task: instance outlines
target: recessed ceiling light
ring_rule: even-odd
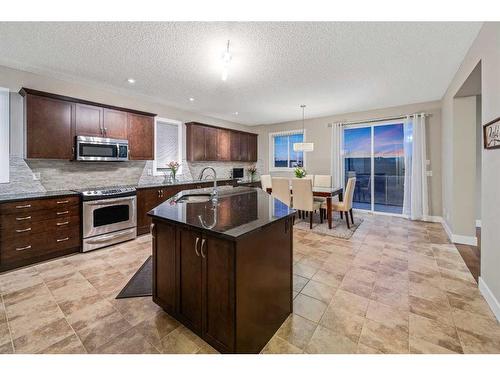
[[[131,78],[127,79],[127,82],[131,84],[134,84],[135,83],[135,79]]]
[[[235,111],[237,112],[234,112],[234,115],[239,115],[239,112]]]
[[[196,100],[192,97],[190,97],[189,100],[190,102],[194,102]]]

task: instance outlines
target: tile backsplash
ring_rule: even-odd
[[[108,186],[160,183],[164,181],[165,176],[153,176],[148,173],[153,167],[153,161],[105,162],[94,162],[90,163],[61,160],[25,160],[19,157],[10,156],[10,182],[6,184],[0,184],[0,194],[5,194],[48,191],[53,190],[67,190]],[[179,181],[197,179],[201,170],[207,166],[212,166],[216,170],[218,178],[229,178],[232,168],[241,167],[245,169],[245,178],[249,177],[246,168],[256,163],[258,170],[262,170],[262,161],[255,163],[243,162],[199,162],[193,163],[183,160],[183,173],[178,177]],[[40,181],[33,180],[33,173],[40,173]]]

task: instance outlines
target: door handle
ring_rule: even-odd
[[[203,238],[202,241],[200,248],[202,257],[205,258],[206,258],[206,256],[203,251],[203,250],[206,240],[207,239]]]
[[[199,237],[196,238],[195,247],[195,252],[198,257],[200,256],[200,252],[199,254],[198,249]]]
[[[55,203],[60,204],[65,204],[69,202],[68,200],[63,200],[65,201],[58,201]]]
[[[58,212],[55,214],[59,215],[63,215],[69,213],[69,211],[61,211],[63,212]]]
[[[31,219],[31,216],[25,216],[27,217],[21,217],[15,219],[18,221],[27,220]]]
[[[69,224],[69,221],[64,221],[66,222],[56,223],[57,226],[61,226]]]
[[[59,242],[57,243],[62,242],[69,240],[69,237],[66,237],[62,239],[56,239],[56,242]]]

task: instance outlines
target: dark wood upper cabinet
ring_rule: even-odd
[[[73,159],[73,138],[72,121],[74,110],[74,104],[59,100],[31,95],[26,95],[25,108],[27,127],[26,131],[27,135],[27,158],[64,159]]]
[[[193,122],[190,122],[186,124],[186,147],[187,159],[190,161],[257,161],[257,134],[250,133]]]
[[[204,128],[205,148],[205,160],[210,161],[214,161],[218,160],[218,128],[206,127]]]
[[[241,159],[241,150],[240,141],[241,137],[239,132],[231,132],[230,141],[230,146],[231,160],[234,161],[240,161]]]
[[[218,156],[218,160],[223,161],[230,161],[231,159],[231,145],[230,141],[231,133],[229,130],[223,129],[217,129],[217,142]]]
[[[148,116],[138,115],[128,113],[128,126],[129,156],[130,160],[150,160],[154,159],[154,119]]]
[[[193,161],[201,161],[205,160],[205,141],[204,137],[205,131],[205,127],[201,126],[187,126],[186,131],[186,141],[187,149],[186,151],[188,160]]]
[[[104,136],[109,138],[122,139],[127,139],[128,117],[127,112],[115,110],[104,108],[103,113],[103,126]]]
[[[75,129],[77,136],[93,136],[100,137],[104,136],[103,125],[103,108],[100,107],[82,104],[76,104],[75,109]]]
[[[113,106],[26,88],[21,88],[20,93],[25,99],[26,126],[27,140],[27,158],[59,159],[74,159],[75,136],[81,135],[122,139],[128,139],[129,143],[131,160],[154,160],[154,120],[155,114]]]
[[[255,162],[257,161],[258,145],[257,139],[257,135],[251,134],[250,134],[248,138],[248,161]]]

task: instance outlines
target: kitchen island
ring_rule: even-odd
[[[218,196],[211,195],[213,189],[201,189],[181,191],[149,212],[153,223],[153,301],[219,351],[225,353],[258,353],[278,329],[292,311],[292,246],[294,210],[260,189],[244,187],[223,187],[218,189]]]

